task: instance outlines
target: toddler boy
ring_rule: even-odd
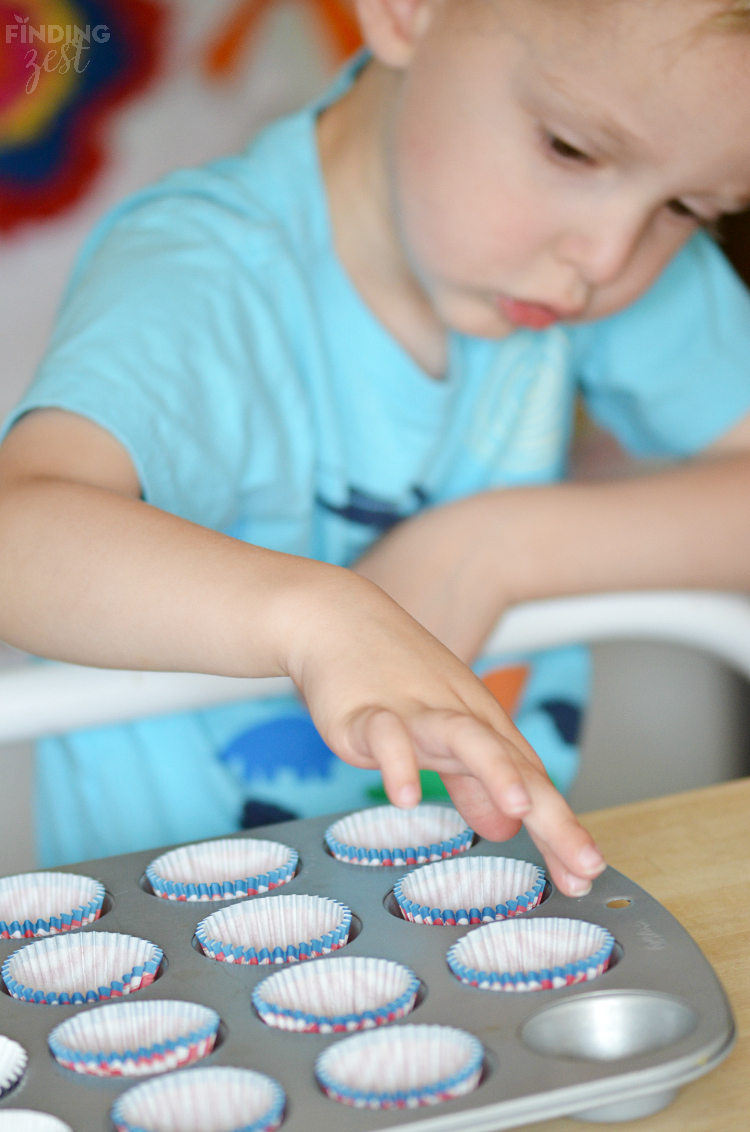
[[[305,813],[357,804],[378,770],[393,803],[407,807],[419,801],[419,767],[438,772],[463,816],[484,836],[501,840],[525,822],[563,892],[583,894],[604,861],[498,702],[468,667],[504,607],[521,600],[596,590],[680,586],[745,587],[750,571],[746,494],[750,483],[750,301],[704,226],[750,201],[750,19],[746,4],[624,0],[358,0],[367,52],[353,61],[324,100],[269,128],[245,154],[169,178],[125,202],[97,229],[81,256],[47,357],[30,391],[7,422],[0,457],[0,564],[0,637],[38,654],[94,665],[255,675],[291,674],[316,727],[299,704],[251,704],[67,737],[42,746],[38,813],[46,863],[236,829],[244,800]],[[682,463],[657,475],[603,485],[562,484],[575,395],[581,389],[592,414],[633,452]],[[566,724],[553,673],[540,700],[558,731]],[[561,658],[538,661],[540,686]]]

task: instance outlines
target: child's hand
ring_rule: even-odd
[[[605,865],[591,838],[551,783],[538,757],[481,681],[456,657],[374,585],[354,575],[337,571],[303,613],[295,615],[288,669],[303,694],[322,737],[341,758],[356,766],[380,769],[389,798],[398,806],[413,807],[420,799],[419,767],[439,771],[464,818],[480,835],[496,841],[515,835],[522,820],[544,855],[552,879],[565,894],[582,896]]]

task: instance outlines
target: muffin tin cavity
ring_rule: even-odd
[[[80,928],[98,919],[101,915],[105,896],[104,886],[93,878],[65,873],[40,872],[18,875],[0,879],[0,939],[21,939],[47,936]]]
[[[150,985],[156,977],[163,955],[162,950],[149,941],[122,934],[99,932],[50,937],[29,945],[15,952],[6,959],[2,967],[2,978],[11,996],[25,1002],[45,1005],[75,1005],[123,996]]]
[[[325,961],[290,967],[267,978],[253,990],[253,1003],[259,1015],[266,1024],[277,1028],[300,1033],[342,1033],[373,1028],[400,1019],[414,1008],[421,983],[414,972],[400,964],[382,959],[343,956]]]
[[[522,1028],[521,1037],[524,1044],[534,1051],[551,1057],[601,1061],[614,1061],[644,1054],[670,1046],[691,1034],[699,1023],[696,1011],[680,999],[667,995],[634,991],[621,991],[614,993],[596,993],[559,1003],[532,1016]]]
[[[194,1003],[175,1001],[146,1000],[106,1005],[67,1020],[53,1030],[48,1039],[51,1052],[61,1065],[78,1073],[100,1077],[131,1076],[160,1073],[188,1065],[211,1054],[216,1041],[220,1019],[215,1011]]]
[[[231,1067],[213,1067],[197,1069],[142,1084],[130,1090],[118,1099],[112,1110],[112,1118],[118,1132],[193,1132],[272,1132],[282,1122],[285,1099],[282,1087],[272,1078],[250,1070]]]
[[[230,963],[258,965],[293,962],[323,956],[344,946],[348,940],[352,917],[351,910],[336,900],[308,895],[282,895],[258,901],[247,901],[213,913],[199,924],[196,930],[196,937],[205,954],[211,958]]]
[[[403,917],[415,923],[432,926],[457,926],[476,925],[509,918],[529,911],[541,902],[545,886],[545,874],[538,866],[522,861],[499,857],[478,856],[436,863],[417,870],[400,879],[394,887],[394,896]]]
[[[408,866],[437,861],[463,853],[471,846],[474,834],[457,811],[445,806],[423,804],[407,811],[390,805],[377,807],[352,814],[334,823],[326,830],[325,841],[328,851],[337,859],[346,863],[369,866]]]
[[[147,866],[146,875],[154,894],[165,899],[179,901],[204,901],[227,900],[265,893],[287,883],[294,877],[299,861],[298,851],[278,842],[247,838],[232,839],[228,838],[185,846],[171,851],[155,859]]]

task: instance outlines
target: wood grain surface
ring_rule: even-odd
[[[582,818],[598,842],[608,862],[656,897],[693,936],[718,974],[732,1004],[740,1037],[734,1051],[717,1069],[682,1089],[676,1101],[656,1116],[621,1124],[594,1124],[562,1119],[524,1126],[534,1132],[564,1132],[619,1128],[642,1132],[750,1132],[750,779],[744,779],[691,792],[594,812]]]

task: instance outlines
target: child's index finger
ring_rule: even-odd
[[[475,717],[432,711],[416,720],[413,728],[418,744],[442,758],[450,757],[481,784],[497,814],[510,819],[522,819],[533,839],[545,856],[552,878],[561,891],[570,896],[582,896],[590,887],[590,883],[607,866],[593,840],[549,778],[542,766],[525,754],[522,747]]]
[[[572,897],[584,896],[590,890],[592,881],[606,869],[606,862],[591,836],[550,782],[547,788],[535,792],[535,806],[523,821],[530,835],[542,852],[549,867],[551,879],[563,893]]]

